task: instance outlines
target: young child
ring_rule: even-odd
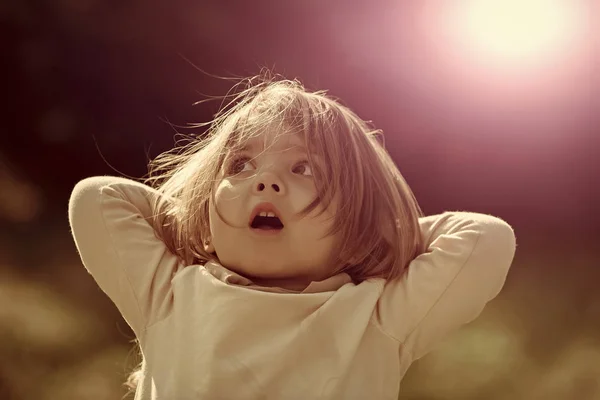
[[[156,158],[150,172],[160,174],[145,181],[155,188],[128,179],[104,176],[84,179],[75,186],[69,204],[69,221],[82,262],[104,292],[112,299],[135,334],[143,355],[135,399],[397,399],[400,381],[412,362],[426,354],[442,338],[478,316],[486,303],[500,293],[517,247],[512,227],[498,217],[470,212],[451,212],[425,217],[405,180],[380,142],[381,132],[373,129],[350,110],[321,92],[309,93],[297,81],[249,79],[247,87],[213,121],[205,137]]]

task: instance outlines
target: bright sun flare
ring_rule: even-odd
[[[574,41],[585,21],[583,17],[581,4],[576,0],[470,0],[466,2],[460,2],[460,8],[455,9],[458,27],[461,32],[462,40],[466,45],[481,55],[504,59],[542,56],[562,50]]]

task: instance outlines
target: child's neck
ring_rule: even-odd
[[[310,280],[299,278],[276,278],[272,279],[266,278],[256,278],[254,277],[250,279],[256,284],[260,286],[271,287],[277,287],[289,290],[298,291],[302,291],[308,287],[308,285],[314,280]]]

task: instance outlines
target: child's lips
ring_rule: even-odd
[[[275,205],[269,202],[262,202],[258,204],[254,207],[254,208],[250,214],[250,217],[248,222],[250,226],[255,217],[262,212],[273,212],[279,219],[282,223],[283,225],[283,220],[279,211],[275,206]]]
[[[263,229],[259,228],[255,228],[249,227],[250,231],[254,234],[260,236],[276,236],[278,235],[282,232],[284,228],[274,229],[276,228]]]

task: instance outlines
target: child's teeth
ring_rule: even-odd
[[[275,213],[273,212],[266,212],[262,211],[264,212],[260,212],[258,215],[262,217],[276,217]]]

